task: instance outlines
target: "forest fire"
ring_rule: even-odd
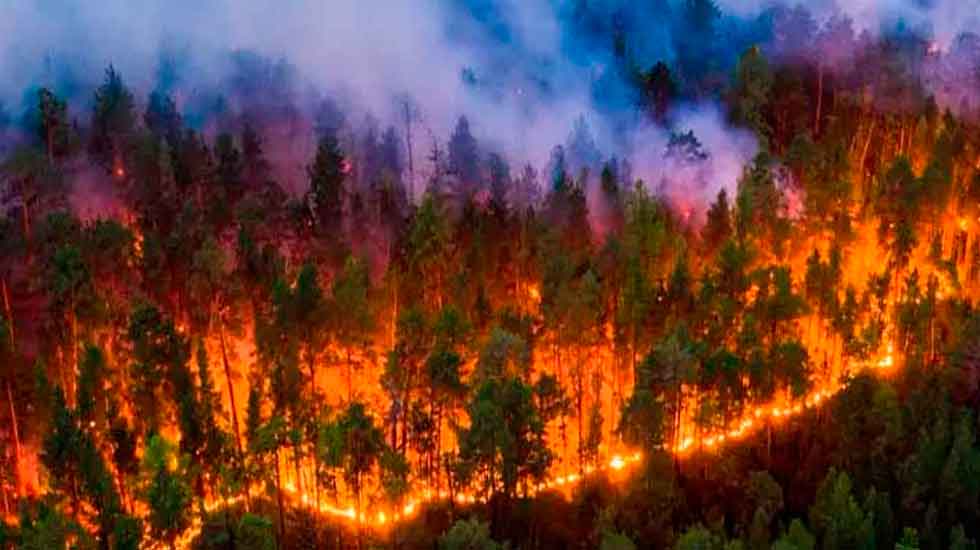
[[[950,0],[867,9],[779,4],[753,9],[710,0],[639,2],[425,3],[364,10],[351,2],[275,7],[288,41],[236,27],[264,10],[247,0],[233,18],[202,9],[193,25],[161,6],[152,22],[125,6],[64,10],[86,18],[15,7],[12,45],[53,40],[21,29],[79,28],[76,52],[52,43],[3,56],[0,121],[0,549],[481,548],[972,548],[980,535],[980,441],[980,94],[980,38],[971,31],[980,17]],[[166,31],[155,57],[125,30],[113,30],[116,52],[106,56],[97,38],[111,34],[88,14]],[[104,59],[115,59],[102,76],[87,73]],[[385,35],[385,49],[364,40]]]

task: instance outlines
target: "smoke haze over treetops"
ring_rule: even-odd
[[[820,49],[797,47],[813,31],[792,25],[819,26],[840,13],[853,20],[853,36],[905,33],[954,49],[961,32],[977,27],[979,0],[889,0],[834,3],[830,0],[803,3],[811,20],[771,2],[724,0],[716,13],[702,13],[711,26],[705,29],[689,12],[697,2],[672,0],[630,1],[515,0],[273,1],[269,0],[136,2],[109,0],[101,3],[4,0],[0,26],[0,98],[8,116],[16,121],[35,100],[33,89],[44,84],[70,101],[72,117],[84,122],[91,110],[91,93],[112,63],[142,99],[153,89],[173,93],[187,122],[208,131],[257,104],[276,114],[278,139],[270,140],[270,156],[291,179],[299,179],[311,153],[317,109],[326,96],[340,104],[347,124],[360,128],[369,114],[383,126],[398,123],[402,101],[408,97],[418,107],[419,133],[414,159],[422,166],[433,139],[446,140],[459,116],[466,115],[483,150],[502,152],[515,166],[527,161],[542,171],[554,145],[565,143],[577,119],[584,118],[602,155],[630,159],[635,177],[658,180],[664,167],[660,159],[671,132],[693,129],[708,152],[719,159],[706,190],[708,198],[721,186],[733,187],[741,166],[757,149],[750,134],[729,128],[717,90],[696,87],[692,81],[708,73],[728,80],[742,51],[758,43],[777,61],[798,62]],[[653,125],[638,112],[637,73],[650,70],[659,60],[670,66],[683,93],[663,125]],[[697,59],[710,59],[711,66],[697,67]]]

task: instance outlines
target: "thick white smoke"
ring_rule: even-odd
[[[368,111],[386,124],[399,122],[396,98],[407,94],[418,104],[420,117],[415,130],[415,165],[422,168],[433,138],[445,142],[458,115],[468,115],[474,133],[485,149],[502,152],[515,167],[527,161],[542,169],[554,144],[564,143],[575,120],[582,116],[589,120],[598,148],[607,156],[629,157],[637,176],[653,182],[669,181],[684,194],[706,189],[699,202],[711,201],[719,186],[733,187],[742,163],[752,156],[755,147],[744,133],[731,131],[714,106],[701,105],[676,114],[678,130],[692,129],[712,156],[713,169],[695,186],[675,174],[665,179],[662,153],[670,134],[657,128],[641,129],[625,140],[620,127],[607,123],[608,105],[602,114],[593,103],[593,87],[622,85],[613,74],[609,53],[572,59],[568,51],[589,50],[589,43],[571,44],[563,26],[572,3],[540,0],[502,0],[478,4],[491,6],[502,31],[488,40],[488,28],[459,13],[470,2],[438,0],[337,0],[329,2],[306,0],[146,0],[105,0],[95,3],[84,0],[0,1],[0,99],[15,115],[34,99],[24,92],[32,86],[46,85],[72,100],[73,115],[85,121],[94,88],[101,81],[104,68],[112,62],[141,98],[161,83],[160,56],[176,59],[175,81],[167,83],[184,107],[225,86],[236,73],[233,52],[249,52],[267,60],[284,60],[296,75],[281,86],[259,88],[252,93],[265,101],[287,100],[298,104],[308,118],[324,93],[339,97],[351,123],[358,125]],[[980,0],[870,0],[848,1],[821,0],[804,3],[819,19],[841,10],[855,20],[855,31],[883,28],[901,19],[945,42],[977,22]],[[274,157],[294,179],[302,180],[302,167],[311,151],[313,125],[295,123],[285,127],[268,141]],[[759,0],[722,0],[719,5],[725,13],[752,18],[771,3]],[[665,26],[652,12],[631,23],[635,27]],[[616,0],[603,0],[601,8],[611,13],[627,4]],[[623,100],[621,118],[629,118],[634,105]],[[666,46],[657,54],[671,60],[670,46]],[[297,182],[283,182],[295,190]]]
[[[203,90],[220,89],[234,71],[229,54],[243,50],[271,60],[283,59],[296,70],[296,82],[287,84],[299,102],[327,93],[347,100],[348,120],[357,125],[367,111],[386,122],[399,121],[395,96],[409,95],[420,105],[414,158],[421,166],[433,139],[446,140],[458,115],[468,115],[475,136],[485,148],[502,152],[515,166],[527,162],[542,168],[553,146],[564,142],[576,118],[586,116],[603,154],[634,155],[635,166],[654,165],[668,136],[652,129],[638,134],[632,151],[621,151],[623,139],[595,113],[589,96],[599,74],[603,74],[609,61],[599,58],[585,65],[563,59],[559,15],[548,3],[501,0],[496,8],[506,19],[509,36],[488,49],[479,29],[453,28],[454,23],[470,24],[437,0],[369,2],[350,0],[329,2],[260,0],[203,2],[184,0],[138,2],[107,0],[96,5],[82,0],[24,2],[1,0],[6,6],[0,24],[0,97],[14,113],[26,107],[32,98],[24,93],[30,86],[49,85],[72,100],[73,115],[85,120],[93,91],[111,62],[141,98],[158,85],[161,53],[179,61],[178,78],[172,90],[185,107]],[[291,153],[309,153],[310,147],[270,143],[274,153],[297,175],[304,158],[290,159]],[[706,134],[720,135],[727,131],[716,116],[714,129],[702,129]],[[460,77],[464,70],[474,70],[471,80]]]

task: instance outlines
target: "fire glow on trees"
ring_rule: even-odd
[[[523,311],[545,325],[551,323],[554,328],[541,331],[545,345],[532,352],[513,347],[524,345],[514,334],[501,333],[499,343],[491,333],[483,350],[461,363],[462,371],[478,377],[483,369],[500,369],[498,376],[513,369],[527,369],[523,377],[557,375],[559,387],[566,395],[560,416],[552,419],[546,431],[550,451],[556,458],[556,464],[537,481],[524,480],[521,495],[532,496],[544,490],[557,490],[566,494],[584,477],[601,472],[614,473],[627,468],[641,460],[644,451],[634,449],[618,439],[613,427],[618,419],[614,408],[631,392],[635,392],[635,381],[628,375],[623,379],[608,379],[594,372],[596,383],[589,389],[582,381],[588,377],[572,370],[589,364],[586,353],[596,365],[616,365],[616,357],[631,350],[611,343],[624,334],[627,323],[618,328],[609,323],[593,337],[584,333],[592,328],[577,323],[587,311],[575,300],[590,291],[587,286],[563,288],[557,285],[568,283],[567,259],[558,258],[554,264],[545,263],[540,281],[524,284],[525,295],[518,301]],[[321,371],[316,379],[309,377],[310,396],[323,402],[324,406],[343,407],[356,398],[375,404],[366,421],[384,423],[385,410],[392,410],[396,401],[378,391],[394,362],[413,360],[413,352],[408,342],[402,343],[405,319],[390,329],[394,335],[395,352],[383,361],[383,350],[375,348],[384,338],[357,330],[371,329],[367,324],[350,326],[337,334],[351,334],[340,339],[324,341],[314,333],[305,333],[321,321],[315,317],[316,301],[322,299],[313,279],[304,280],[302,272],[295,282],[275,289],[272,316],[259,305],[252,304],[255,315],[268,318],[257,321],[245,313],[241,321],[248,329],[237,333],[272,331],[276,342],[290,342],[294,337],[301,363],[308,359],[310,372]],[[763,427],[784,422],[810,408],[816,407],[840,390],[842,379],[857,369],[868,367],[887,369],[896,364],[891,343],[886,346],[882,355],[864,362],[833,357],[835,344],[831,343],[830,358],[822,371],[803,372],[803,382],[811,389],[794,399],[788,387],[778,387],[771,393],[777,397],[763,404],[746,400],[739,409],[705,423],[701,416],[706,395],[697,382],[682,381],[675,390],[678,400],[673,410],[677,418],[668,438],[656,448],[680,455],[698,452],[713,452],[727,443],[742,439]],[[440,475],[418,478],[416,486],[402,492],[393,503],[383,504],[373,497],[371,505],[359,501],[365,481],[354,476],[335,481],[334,494],[351,496],[338,498],[319,495],[309,488],[322,464],[288,451],[294,458],[280,460],[280,449],[273,446],[276,462],[274,469],[278,491],[293,506],[302,507],[327,517],[381,529],[411,517],[429,501],[450,499],[460,504],[484,503],[492,492],[503,488],[490,472],[490,486],[480,489],[479,477],[471,485],[455,486],[451,492]],[[252,404],[251,395],[256,382],[248,384],[240,374],[229,378],[230,373],[255,372],[264,360],[255,347],[277,345],[232,336],[230,344],[215,329],[201,341],[209,357],[221,357],[227,370],[215,380],[214,388],[228,386],[229,392],[220,392],[220,409],[231,410],[235,402]],[[770,302],[781,308],[797,299],[792,288],[804,282],[788,280],[790,287],[780,288],[779,271],[761,271],[742,287],[746,303],[761,306]],[[186,354],[187,336],[201,329],[201,321],[187,315],[168,330],[166,324],[148,327],[157,332],[146,343],[150,354]],[[335,321],[345,327],[358,315],[357,308],[364,305],[372,283],[366,280],[348,279],[351,274],[341,271],[334,274],[332,299],[344,299],[349,308],[339,312],[343,316]],[[144,222],[128,223],[135,235],[132,239],[134,259],[143,263],[159,244],[157,235],[148,235]],[[444,265],[425,262],[426,285],[420,296],[437,307],[444,300],[446,283],[433,274],[441,272]],[[599,411],[606,410],[598,426],[601,442],[595,447],[594,456],[587,458],[585,450],[587,433],[583,426],[586,410],[583,400]],[[204,492],[206,510],[215,511],[246,498],[260,498],[269,479],[253,481],[245,496],[220,497]],[[217,259],[204,256],[204,249],[195,255],[191,268],[200,269],[199,262],[215,262],[205,267],[216,271],[210,275],[213,284],[226,277],[228,267],[219,248],[206,253],[218,255]],[[627,224],[640,222],[646,215],[658,216],[657,209],[661,208],[640,190],[634,200],[641,202],[627,211]],[[452,324],[462,322],[451,315],[435,322],[436,331],[448,330],[444,344],[446,353],[455,353],[463,346]],[[288,411],[289,400],[276,405],[277,392],[304,392],[301,386],[276,388],[246,416],[270,414],[262,411],[281,407]],[[230,431],[258,431],[248,436],[250,448],[266,437],[275,441],[285,437],[279,428],[269,424],[252,428],[241,425]],[[654,293],[658,304],[677,303],[670,294],[677,275],[671,275],[671,282],[660,287],[652,286],[645,291]],[[158,427],[183,448],[185,426],[178,421]],[[871,237],[873,230],[863,228],[853,247],[866,247],[870,255],[877,255],[877,244]],[[180,533],[179,543],[189,545],[202,527],[198,518]],[[391,428],[392,447],[396,448],[410,438],[396,419]],[[837,265],[847,279],[866,277],[868,272],[855,271],[867,266],[859,264]],[[302,376],[300,369],[293,373],[281,372],[288,364],[273,363],[272,384],[282,384],[281,376]],[[458,442],[447,429],[439,437],[437,447],[444,450],[457,448]],[[428,243],[441,238],[438,228],[416,225],[411,231],[426,232]],[[816,266],[831,270],[831,263],[821,264],[818,256],[816,264],[793,266],[796,273],[804,272]],[[817,330],[810,349],[819,350],[827,346],[826,338]],[[424,465],[425,451],[411,450],[406,455]],[[790,324],[803,327],[805,317],[796,312],[788,318]],[[955,218],[954,226],[960,233],[970,230],[964,218]],[[343,396],[329,396],[329,388],[349,387]],[[302,324],[287,327],[287,316],[299,315]],[[351,171],[349,162],[340,165],[340,178],[348,177]],[[140,410],[130,407],[127,415],[132,421],[139,421]],[[179,384],[181,373],[159,371],[165,377],[179,376],[171,384]],[[94,419],[85,423],[88,431],[97,432],[99,427]],[[170,472],[179,471],[175,454],[168,463]],[[176,368],[188,360],[171,357],[163,361],[179,361],[167,368]],[[466,430],[466,421],[453,419],[456,429]],[[751,391],[753,382],[747,379],[740,382],[744,390]],[[786,330],[778,328],[779,317],[773,317],[771,331]],[[225,323],[210,313],[206,323]],[[437,223],[436,218],[423,218],[415,223]],[[883,310],[892,309],[896,304],[886,301]],[[346,368],[335,370],[327,367],[342,363]],[[566,422],[576,421],[578,428],[567,427]],[[804,262],[805,258],[791,256],[791,261]],[[239,413],[239,424],[250,422]],[[372,466],[363,473],[372,474],[377,468]],[[131,338],[139,337],[130,327]],[[591,284],[584,277],[580,285]],[[578,401],[578,412],[574,411],[574,401]],[[30,491],[49,490],[43,486]],[[920,303],[921,297],[916,295],[914,303]],[[64,387],[73,388],[74,384],[67,382]],[[296,462],[295,469],[288,464],[292,460]],[[389,363],[382,372],[382,361]],[[349,264],[343,270],[356,269]],[[127,393],[135,389],[119,388]],[[872,347],[872,357],[879,351]],[[229,352],[228,344],[237,349]],[[213,295],[214,300],[227,299]],[[585,350],[576,341],[585,343]],[[238,308],[248,308],[243,302]],[[380,491],[380,485],[370,490]],[[303,314],[306,307],[314,308]],[[78,314],[67,311],[73,317]]]

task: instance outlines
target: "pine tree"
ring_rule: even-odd
[[[327,135],[320,139],[314,160],[307,170],[310,185],[308,198],[316,223],[318,233],[339,242],[345,189],[344,185],[347,175],[347,162],[335,137]]]
[[[170,95],[160,91],[154,91],[150,95],[143,117],[143,121],[147,129],[156,137],[167,142],[171,150],[177,150],[180,145],[183,123],[182,118],[177,108],[174,98]]]
[[[256,190],[266,183],[272,168],[266,157],[262,137],[250,122],[246,122],[241,132],[241,146],[242,178],[251,189]]]
[[[731,210],[729,205],[729,201],[726,189],[722,188],[708,210],[705,224],[701,231],[701,238],[706,248],[706,252],[710,255],[717,251],[726,240],[731,237],[733,231],[731,217]]]
[[[334,281],[332,292],[332,302],[334,317],[332,325],[334,336],[344,351],[348,389],[348,403],[354,400],[353,380],[355,367],[369,359],[365,355],[370,353],[371,337],[374,331],[375,323],[370,296],[371,286],[367,267],[363,261],[352,256],[347,259],[341,272]]]
[[[461,116],[457,121],[455,128],[448,144],[448,158],[450,172],[458,178],[461,191],[464,197],[468,197],[479,187],[481,178],[480,157],[477,142],[471,133],[469,121],[465,116]]]
[[[56,159],[68,154],[70,125],[67,113],[67,103],[59,98],[50,90],[46,88],[41,88],[38,93],[38,117],[39,121],[38,132],[40,138],[45,145],[49,163],[53,163]]]
[[[736,76],[733,111],[735,119],[754,131],[763,148],[767,147],[772,131],[766,120],[764,110],[769,101],[769,97],[773,84],[773,78],[767,60],[758,47],[752,47],[743,54],[739,61],[736,71]]]
[[[172,445],[160,436],[154,436],[148,441],[142,462],[144,485],[143,496],[149,506],[148,524],[151,534],[156,538],[168,544],[172,550],[176,550],[176,539],[190,524],[190,489],[184,476],[187,460],[177,455]]]
[[[104,83],[96,90],[89,151],[94,160],[117,177],[125,177],[126,171],[128,141],[135,128],[136,118],[134,111],[134,97],[124,83],[120,74],[110,65],[106,70]]]

